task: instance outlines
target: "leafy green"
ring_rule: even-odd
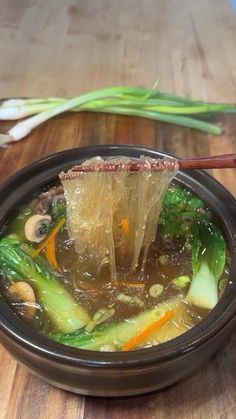
[[[198,223],[193,237],[192,256],[192,262],[193,276],[187,298],[189,302],[199,307],[207,309],[212,309],[216,304],[218,300],[218,285],[220,278],[223,274],[226,261],[226,245],[224,237],[218,226],[207,220],[203,220]]]
[[[188,295],[188,300],[195,305],[203,308],[210,309],[214,307],[218,300],[218,282],[224,270],[226,259],[226,244],[221,230],[212,222],[210,213],[204,206],[203,201],[184,188],[177,187],[173,187],[168,189],[164,197],[163,206],[159,221],[162,235],[166,235],[171,237],[182,236],[190,240],[192,248],[192,266],[193,276]]]
[[[99,327],[91,332],[81,331],[69,334],[50,334],[49,337],[63,344],[83,349],[94,350],[99,350],[105,345],[107,345],[115,350],[117,348],[121,349],[123,345],[147,327],[164,315],[170,310],[174,310],[175,314],[173,322],[169,321],[165,328],[161,328],[154,332],[146,344],[153,344],[160,343],[173,338],[187,331],[190,326],[191,328],[191,323],[186,310],[186,306],[181,296],[177,296],[166,301],[133,317],[117,323],[112,323],[104,328]]]
[[[50,223],[48,222],[42,223],[39,230],[40,230],[40,234],[48,234],[54,227],[62,218],[66,218],[66,204],[65,200],[62,200],[54,199],[52,203],[51,214],[52,219]]]
[[[219,284],[219,291],[224,291],[225,288],[228,282],[228,278],[226,277],[224,277],[220,279]]]
[[[203,257],[207,260],[211,271],[216,279],[219,280],[224,270],[226,259],[226,245],[225,240],[221,231],[218,226],[211,222],[205,220],[200,223],[200,230],[201,238],[202,242],[206,248],[206,251]]]
[[[47,270],[46,265],[40,264],[32,259],[28,253],[21,248],[18,241],[10,238],[5,238],[0,241],[0,269],[1,273],[13,281],[23,280],[31,284],[37,294],[37,297],[41,306],[47,314],[57,330],[65,333],[77,330],[85,326],[90,320],[89,316],[59,281],[57,277],[53,275],[51,271]]]
[[[188,236],[191,234],[196,222],[200,220],[205,218],[210,219],[210,212],[206,209],[202,200],[191,193],[191,192],[184,188],[178,187],[170,187],[167,191],[164,197],[162,211],[160,215],[159,222],[161,229],[162,235],[167,235],[172,237],[177,236]]]

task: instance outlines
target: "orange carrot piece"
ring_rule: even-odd
[[[144,340],[152,333],[162,326],[163,325],[171,318],[176,314],[173,310],[170,310],[162,317],[150,325],[146,327],[143,331],[138,334],[124,345],[122,349],[124,350],[122,351],[127,351],[134,348],[135,346]]]
[[[125,218],[121,220],[121,225],[125,233],[126,234],[128,235],[130,231],[129,226],[129,222],[127,218]]]
[[[55,239],[55,235],[51,240],[46,247],[46,256],[48,260],[52,267],[56,269],[60,272],[61,272],[61,270],[58,264],[56,256]]]
[[[44,241],[38,248],[33,251],[31,257],[33,258],[37,256],[41,251],[47,247],[50,242],[58,233],[63,226],[65,224],[66,220],[65,218],[62,218],[58,223],[52,230],[48,236]]]

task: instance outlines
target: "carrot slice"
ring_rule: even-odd
[[[135,346],[147,338],[150,334],[158,329],[163,325],[171,318],[176,314],[173,310],[170,310],[162,317],[150,325],[146,327],[143,331],[138,334],[124,345],[122,349],[124,350],[122,351],[127,351],[134,348]]]
[[[128,235],[130,231],[129,226],[129,222],[127,218],[125,218],[121,220],[121,225],[125,233],[126,234]]]
[[[48,236],[40,246],[32,252],[32,258],[36,257],[42,250],[46,248],[53,238],[55,238],[55,237],[63,226],[65,224],[66,220],[65,218],[62,218],[58,223],[52,230]]]
[[[47,245],[46,248],[46,256],[48,260],[52,267],[56,269],[60,272],[61,272],[61,270],[58,264],[56,256],[55,238],[55,236],[54,236]]]

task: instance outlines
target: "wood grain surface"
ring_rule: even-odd
[[[144,86],[151,86],[156,78],[160,77],[161,89],[217,102],[236,102],[236,18],[228,0],[123,0],[117,1],[113,0],[0,0],[0,97],[18,96],[57,95],[70,96],[108,85],[129,84]],[[132,419],[136,418],[161,419],[236,418],[236,332],[226,347],[203,368],[193,376],[168,389],[148,395],[126,399],[99,399],[74,395],[49,386],[33,376],[11,358],[4,349],[0,347],[0,419]],[[0,150],[0,181],[4,180],[17,170],[42,157],[59,150],[91,144],[128,143],[145,145],[186,157],[208,154],[236,153],[236,116],[221,117],[219,121],[225,128],[225,133],[220,137],[205,135],[192,130],[156,123],[144,119],[87,113],[61,116],[43,125],[23,141]],[[235,170],[214,170],[212,174],[236,196]],[[6,131],[10,124],[0,123],[0,132]]]

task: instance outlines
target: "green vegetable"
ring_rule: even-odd
[[[192,232],[196,223],[197,222],[203,219],[210,219],[210,212],[204,208],[204,204],[202,200],[191,193],[191,192],[184,188],[178,187],[170,187],[167,191],[164,197],[162,210],[158,221],[161,228],[162,235],[173,237],[178,236],[183,236],[187,237],[192,234]]]
[[[228,279],[225,277],[224,277],[220,279],[219,284],[219,291],[224,291],[225,288],[228,282]]]
[[[191,281],[190,277],[187,275],[182,275],[172,280],[172,284],[177,288],[180,288],[181,289],[186,287]]]
[[[66,218],[66,205],[65,201],[61,201],[57,202],[57,200],[54,204],[54,201],[52,205],[52,209],[51,213],[52,219],[50,223],[49,222],[45,222],[41,224],[39,231],[40,231],[40,234],[47,234],[58,224],[61,219]],[[66,224],[65,226],[62,228],[66,228]]]
[[[115,114],[135,116],[143,117],[154,120],[178,125],[201,130],[202,131],[217,135],[220,135],[222,132],[221,128],[214,124],[197,119],[185,116],[172,114],[163,113],[155,111],[151,111],[144,108],[139,109],[135,108],[126,108],[122,106],[105,107],[92,110],[98,112],[103,112]],[[87,106],[82,108],[85,110],[90,110]]]
[[[192,258],[192,262],[193,276],[187,298],[189,302],[199,307],[207,309],[212,309],[218,301],[218,284],[224,270],[226,259],[226,244],[223,235],[218,227],[210,221],[205,220],[198,223],[193,239]]]
[[[121,348],[127,342],[143,330],[160,318],[170,310],[175,310],[175,316],[172,322],[168,322],[168,327],[164,328],[164,327],[154,332],[148,341],[148,344],[154,343],[160,343],[177,336],[187,331],[192,325],[186,311],[186,305],[180,296],[178,296],[158,305],[151,309],[144,311],[136,316],[115,324],[111,324],[105,328],[98,328],[91,333],[83,331],[70,334],[50,334],[49,337],[63,344],[79,348],[91,350],[98,350],[105,345],[114,345],[118,348]]]
[[[46,267],[36,262],[19,246],[19,242],[13,239],[5,238],[0,241],[0,269],[2,273],[12,280],[23,280],[29,283],[34,289],[40,304],[54,325],[55,329],[63,333],[72,332],[77,330],[85,326],[89,322],[90,318],[83,308],[75,300],[59,281],[57,277],[52,274]]]
[[[9,235],[13,234],[16,235],[20,242],[24,242],[26,240],[25,233],[25,224],[28,218],[33,215],[35,214],[34,204],[32,203],[30,206],[23,208],[20,214],[18,214],[11,225],[10,229],[8,232]]]
[[[188,301],[197,306],[202,308],[211,309],[215,306],[218,300],[218,283],[224,269],[226,258],[226,246],[224,238],[219,228],[210,220],[211,216],[209,211],[205,209],[202,200],[195,196],[188,190],[177,187],[168,188],[164,198],[162,211],[159,219],[159,223],[163,235],[172,238],[178,236],[183,236],[190,241],[192,248],[192,262],[193,276],[188,295]],[[182,282],[181,277],[175,280],[177,287],[181,285]]]
[[[211,104],[200,101],[194,101],[190,99],[162,92],[155,88],[149,89],[125,86],[116,86],[91,92],[68,100],[61,98],[40,98],[25,100],[19,100],[15,99],[3,101],[0,107],[0,119],[5,120],[11,120],[23,118],[27,116],[34,115],[10,129],[8,134],[0,134],[0,144],[3,145],[11,142],[20,140],[26,136],[37,126],[51,118],[66,111],[87,111],[115,113],[125,115],[135,115],[160,121],[172,123],[201,130],[218,135],[222,133],[222,129],[215,124],[204,121],[195,115],[210,115],[220,112],[235,112],[235,107],[230,104]]]

